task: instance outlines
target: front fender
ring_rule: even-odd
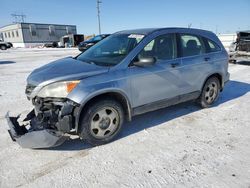
[[[92,76],[92,78],[88,78],[81,81],[77,87],[67,96],[67,98],[81,105],[85,103],[88,99],[98,95],[98,94],[102,94],[108,92],[117,92],[122,94],[123,95],[130,101],[131,97],[130,90],[130,85],[128,79],[123,79],[103,80],[106,78],[100,77],[97,80],[97,77],[93,78]]]
[[[84,82],[75,89],[74,89],[72,93],[69,94],[67,98],[79,104],[80,105],[77,110],[76,115],[76,131],[78,131],[78,124],[80,120],[80,116],[83,109],[87,102],[96,97],[103,94],[114,93],[121,95],[126,101],[127,105],[126,103],[128,109],[126,109],[128,113],[128,119],[131,120],[132,112],[132,110],[130,100],[130,95],[125,91],[130,91],[129,88],[129,84],[124,81],[118,80],[120,81],[116,81],[106,82],[90,85],[84,84]]]

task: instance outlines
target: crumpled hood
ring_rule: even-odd
[[[109,68],[107,67],[103,67],[92,64],[90,64],[68,57],[69,58],[65,58],[57,60],[41,67],[37,69],[36,69],[28,76],[27,81],[28,84],[36,86],[42,83],[46,82],[46,84],[53,82],[65,80],[78,79],[83,79],[83,78],[103,73],[108,72]]]

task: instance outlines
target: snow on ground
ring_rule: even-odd
[[[208,109],[201,109],[193,103],[187,103],[149,113],[135,117],[132,122],[126,124],[120,137],[115,141],[109,144],[97,147],[91,147],[77,138],[73,138],[57,148],[32,150],[21,148],[11,140],[7,132],[7,124],[4,117],[6,112],[10,110],[12,114],[29,111],[32,107],[24,94],[25,84],[25,79],[32,70],[51,61],[67,56],[73,56],[79,53],[77,49],[11,49],[6,51],[0,51],[0,184],[0,188],[16,187],[135,187],[250,187],[250,181],[250,70],[250,66],[244,65],[230,65],[231,81],[227,84],[216,105]]]

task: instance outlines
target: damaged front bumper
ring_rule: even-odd
[[[14,117],[10,117],[8,112],[6,115],[6,118],[9,126],[9,130],[8,131],[12,140],[17,142],[21,147],[26,148],[46,148],[53,147],[57,146],[61,144],[67,139],[68,139],[68,136],[64,136],[62,132],[50,129],[33,130],[32,127],[34,127],[36,122],[35,120],[34,122],[35,115],[34,111],[31,111],[24,120],[29,122],[30,129],[28,130],[25,125],[20,125],[18,121],[19,117],[20,116]]]
[[[26,148],[45,148],[54,147],[60,145],[70,136],[66,136],[66,133],[72,134],[75,130],[75,113],[77,113],[78,106],[79,105],[67,99],[55,98],[40,98],[36,97],[32,102],[35,108],[26,116],[22,122],[18,120],[20,116],[14,117],[10,117],[8,112],[6,115],[6,117],[9,127],[9,133],[13,141],[16,141],[21,147]]]

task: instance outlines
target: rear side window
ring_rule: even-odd
[[[187,56],[191,56],[200,55],[204,53],[204,49],[202,43],[202,42],[198,36],[186,34],[180,34],[180,47],[182,56],[186,57]]]
[[[221,49],[218,44],[217,44],[213,41],[209,39],[205,38],[203,38],[206,48],[206,53],[216,52],[221,50]]]

